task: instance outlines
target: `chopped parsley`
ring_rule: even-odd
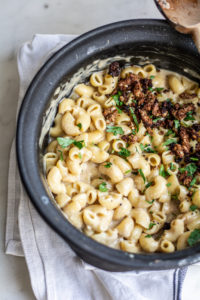
[[[170,197],[174,200],[178,200],[178,195],[176,194],[174,195],[173,195]]]
[[[154,182],[149,182],[145,185],[145,189],[146,189],[152,185],[153,183]]]
[[[191,211],[195,211],[198,207],[195,205],[191,205],[190,208]]]
[[[130,169],[126,171],[125,170],[125,174],[127,174],[131,172],[133,170]]]
[[[149,238],[153,237],[151,236],[153,235],[148,234],[144,237]]]
[[[194,113],[191,111],[189,113],[188,111],[184,120],[184,121],[188,121],[191,120],[191,121],[195,120],[195,119],[192,114]]]
[[[150,79],[154,79],[155,77],[156,76],[152,75],[151,74]]]
[[[85,142],[82,140],[80,141],[74,141],[73,143],[77,148],[81,149],[85,146]]]
[[[191,182],[190,185],[191,188],[196,182],[196,178],[194,177]]]
[[[119,100],[119,98],[122,94],[121,91],[118,91],[118,93],[114,95],[112,95],[112,97],[114,100],[117,106],[122,106],[123,104],[123,102]]]
[[[148,91],[149,89],[152,93],[154,91],[153,87],[148,87]]]
[[[145,145],[144,146],[141,142],[140,147],[141,151],[144,151],[150,153],[156,153],[156,151],[151,148],[149,144]]]
[[[175,166],[171,161],[170,166],[170,170],[172,171],[176,170],[176,167]]]
[[[190,160],[194,161],[198,161],[199,159],[195,157],[190,157]]]
[[[82,125],[83,124],[79,123],[76,125],[80,128],[78,129],[82,129]]]
[[[167,183],[166,186],[169,187],[171,186],[171,183]]]
[[[159,88],[155,88],[155,91],[159,93],[161,93],[164,89],[165,88],[157,87]]]
[[[165,177],[169,175],[169,173],[165,171],[164,165],[162,163],[159,170],[159,175],[165,178]]]
[[[153,222],[150,222],[148,230],[152,229],[153,227],[153,226],[157,225]]]
[[[130,112],[134,122],[135,123],[137,132],[139,131],[139,124],[136,116],[133,109],[131,108],[130,107]]]
[[[129,156],[130,156],[131,152],[127,149],[123,147],[122,147],[120,151],[118,153],[119,155],[125,158]]]
[[[106,168],[110,168],[112,164],[111,162],[107,162],[104,166]]]
[[[132,131],[133,136],[134,135],[136,135],[136,130],[134,128]]]
[[[193,246],[194,245],[198,242],[200,241],[200,229],[194,229],[191,233],[188,239],[187,240],[187,241],[189,245],[189,246]]]
[[[60,152],[60,160],[63,161],[64,161],[63,154],[64,153],[60,150],[57,151]]]
[[[169,145],[173,143],[176,143],[177,141],[177,139],[175,138],[171,139],[167,139],[163,144],[165,146]]]
[[[107,131],[108,132],[112,132],[114,136],[115,135],[116,136],[118,134],[124,134],[124,132],[122,128],[121,127],[113,126],[107,126],[106,132]]]
[[[175,129],[178,129],[180,127],[180,123],[179,120],[174,120],[174,125]]]
[[[108,190],[108,188],[106,186],[106,182],[102,182],[99,186],[99,190],[102,192],[107,192]]]
[[[176,135],[174,131],[173,133],[173,130],[169,129],[166,133],[165,136],[171,136],[169,135],[175,136]]]
[[[145,184],[146,180],[146,179],[142,170],[143,169],[138,169],[138,172],[142,178]]]
[[[116,108],[119,114],[123,113],[121,112],[123,111],[116,106]]]
[[[197,168],[197,165],[196,167],[195,163],[191,163],[189,164],[185,167],[179,169],[180,172],[182,173],[186,171],[187,171],[187,175],[190,176],[194,176],[192,175],[196,172]]]
[[[72,144],[73,144],[74,140],[69,138],[57,137],[58,144],[63,148],[65,148]]]
[[[144,145],[141,143],[140,142],[140,147],[141,151],[144,151],[146,145]]]
[[[155,123],[160,120],[164,118],[160,117],[156,117],[158,118],[153,119],[154,124]]]
[[[152,203],[156,200],[154,199],[150,201],[146,200],[145,201],[150,204],[154,204]]]
[[[78,156],[81,160],[82,158],[82,156],[80,152],[78,155]]]
[[[77,141],[73,139],[67,138],[58,137],[57,140],[59,145],[63,148],[65,148],[71,145],[72,144],[73,144],[80,149],[81,149],[85,146],[85,142],[83,140],[81,141]]]

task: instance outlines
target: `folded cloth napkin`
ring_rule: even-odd
[[[160,300],[163,295],[165,300],[177,300],[181,299],[181,290],[187,268],[165,271],[143,271],[119,272],[118,273],[105,271],[86,264],[80,259],[76,255],[62,238],[57,235],[43,220],[32,205],[21,184],[18,171],[16,164],[15,145],[15,141],[13,141],[10,158],[8,185],[8,201],[6,235],[6,253],[19,256],[25,256],[26,262],[28,267],[32,288],[36,298],[39,300],[134,300]],[[42,65],[52,54],[75,37],[71,35],[35,35],[32,41],[24,44],[21,48],[18,54],[18,67],[20,82],[18,109],[27,88],[33,77]]]

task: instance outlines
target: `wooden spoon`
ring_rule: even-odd
[[[182,33],[191,34],[199,52],[200,52],[200,0],[155,0],[155,2],[157,6],[163,15],[174,25],[175,29]]]

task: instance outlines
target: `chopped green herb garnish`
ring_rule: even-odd
[[[153,227],[153,226],[157,225],[153,222],[150,222],[148,230],[152,229]]]
[[[63,154],[64,153],[60,150],[57,151],[60,152],[60,160],[63,161],[64,161]]]
[[[148,91],[149,89],[152,93],[154,91],[153,87],[148,87]]]
[[[114,100],[117,106],[122,106],[123,104],[123,102],[119,100],[119,98],[122,94],[119,90],[118,93],[114,95],[112,95],[112,97]]]
[[[145,201],[150,204],[154,204],[152,203],[156,200],[154,199],[150,201],[146,200]]]
[[[126,171],[125,170],[125,174],[127,174],[131,172],[132,170],[131,169]]]
[[[195,244],[200,241],[200,229],[194,229],[191,233],[188,239],[187,240],[187,241],[189,245],[189,246],[193,246]]]
[[[170,129],[166,132],[165,136],[169,136],[170,135],[174,136],[177,135],[173,132],[174,131]]]
[[[181,124],[185,127],[189,127],[191,126],[186,123],[182,121]]]
[[[173,195],[170,197],[174,200],[178,200],[178,195],[176,194],[174,195]]]
[[[102,182],[99,186],[99,190],[102,192],[107,192],[108,190],[108,188],[106,186],[106,182]]]
[[[166,186],[169,187],[171,186],[171,183],[167,183]]]
[[[132,100],[132,102],[136,104],[138,102],[136,100]]]
[[[166,140],[163,144],[165,146],[169,145],[173,143],[176,143],[177,141],[177,139],[173,138],[175,139],[170,139]]]
[[[154,119],[153,120],[154,124],[155,123],[160,120],[162,119],[162,117],[158,117]]]
[[[194,211],[199,208],[195,205],[191,205],[190,208],[191,211]]]
[[[146,179],[142,170],[143,169],[138,169],[138,171],[142,178],[145,184],[146,180]]]
[[[175,129],[178,129],[180,127],[180,123],[179,120],[174,120],[174,125]]]
[[[148,234],[144,237],[149,238],[153,237],[151,236],[153,235]]]
[[[118,134],[124,134],[124,132],[122,128],[121,127],[113,126],[107,126],[106,132],[107,131],[108,132],[112,132],[114,136],[115,135],[116,136]]]
[[[150,79],[154,79],[155,77],[156,76],[152,75],[151,74]]]
[[[130,156],[131,152],[127,149],[122,147],[120,151],[118,153],[119,155],[125,158],[129,156]]]
[[[106,168],[110,168],[112,164],[111,162],[107,162],[104,166]]]
[[[176,170],[176,167],[175,166],[171,161],[170,166],[170,170],[172,171]]]
[[[169,173],[165,171],[164,165],[162,163],[159,170],[159,175],[164,177],[164,178],[169,175]]]
[[[197,168],[197,165],[196,167],[195,163],[191,163],[189,164],[185,167],[179,169],[180,172],[182,173],[186,171],[187,171],[187,175],[190,176],[194,176],[192,175],[196,172]]]
[[[72,144],[73,144],[80,149],[82,149],[85,145],[84,141],[83,140],[81,141],[77,141],[73,139],[67,138],[58,137],[57,140],[59,145],[63,148],[65,148],[71,145]]]
[[[80,130],[82,128],[82,124],[80,123],[77,124],[77,125],[79,128]]]
[[[144,151],[150,153],[156,153],[156,151],[151,148],[149,144],[145,145],[144,146],[141,142],[140,147],[141,151]]]
[[[139,124],[136,116],[133,109],[131,107],[130,109],[131,115],[136,126],[137,133],[139,130]]]
[[[196,182],[196,178],[194,177],[191,182],[190,185],[191,188]]]
[[[82,158],[82,157],[81,153],[78,153],[78,156],[81,160]]]
[[[146,189],[152,185],[153,183],[154,182],[149,182],[145,185],[145,189]]]
[[[134,135],[136,135],[136,130],[134,128],[132,131],[133,136]]]
[[[116,108],[119,114],[123,113],[122,112],[122,110],[117,107]]]
[[[164,90],[164,88],[158,87],[159,88],[155,88],[156,92],[160,93],[160,92]]]
[[[80,149],[83,149],[81,148],[85,147],[85,143],[84,140],[80,140],[82,141],[74,141],[73,144]]]
[[[191,121],[195,120],[195,119],[192,114],[194,112],[191,111],[189,112],[187,112],[186,116],[184,120],[184,121],[188,121],[191,120]]]
[[[63,148],[65,148],[74,143],[74,140],[69,138],[57,137],[58,144]]]
[[[198,161],[199,159],[195,157],[190,157],[190,160],[194,161]]]
[[[145,147],[142,143],[140,143],[140,147],[141,151],[144,151]]]

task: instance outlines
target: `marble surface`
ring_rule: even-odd
[[[0,300],[33,300],[35,298],[32,292],[29,277],[24,258],[9,256],[4,255],[4,238],[6,211],[7,183],[8,161],[10,145],[15,133],[15,119],[16,103],[18,95],[18,78],[16,60],[16,56],[17,50],[24,41],[30,40],[35,33],[47,33],[51,34],[62,33],[67,33],[80,34],[98,26],[117,21],[134,18],[163,18],[156,8],[153,0],[84,0],[48,0],[50,1],[38,0],[31,1],[23,0],[0,0],[1,5],[0,16],[0,68],[1,72],[0,81],[0,134],[1,138],[0,151],[0,212]],[[193,300],[200,299],[200,288],[196,279],[200,276],[200,267],[196,266],[190,267],[185,281],[183,293],[183,300],[188,300],[192,297]]]

